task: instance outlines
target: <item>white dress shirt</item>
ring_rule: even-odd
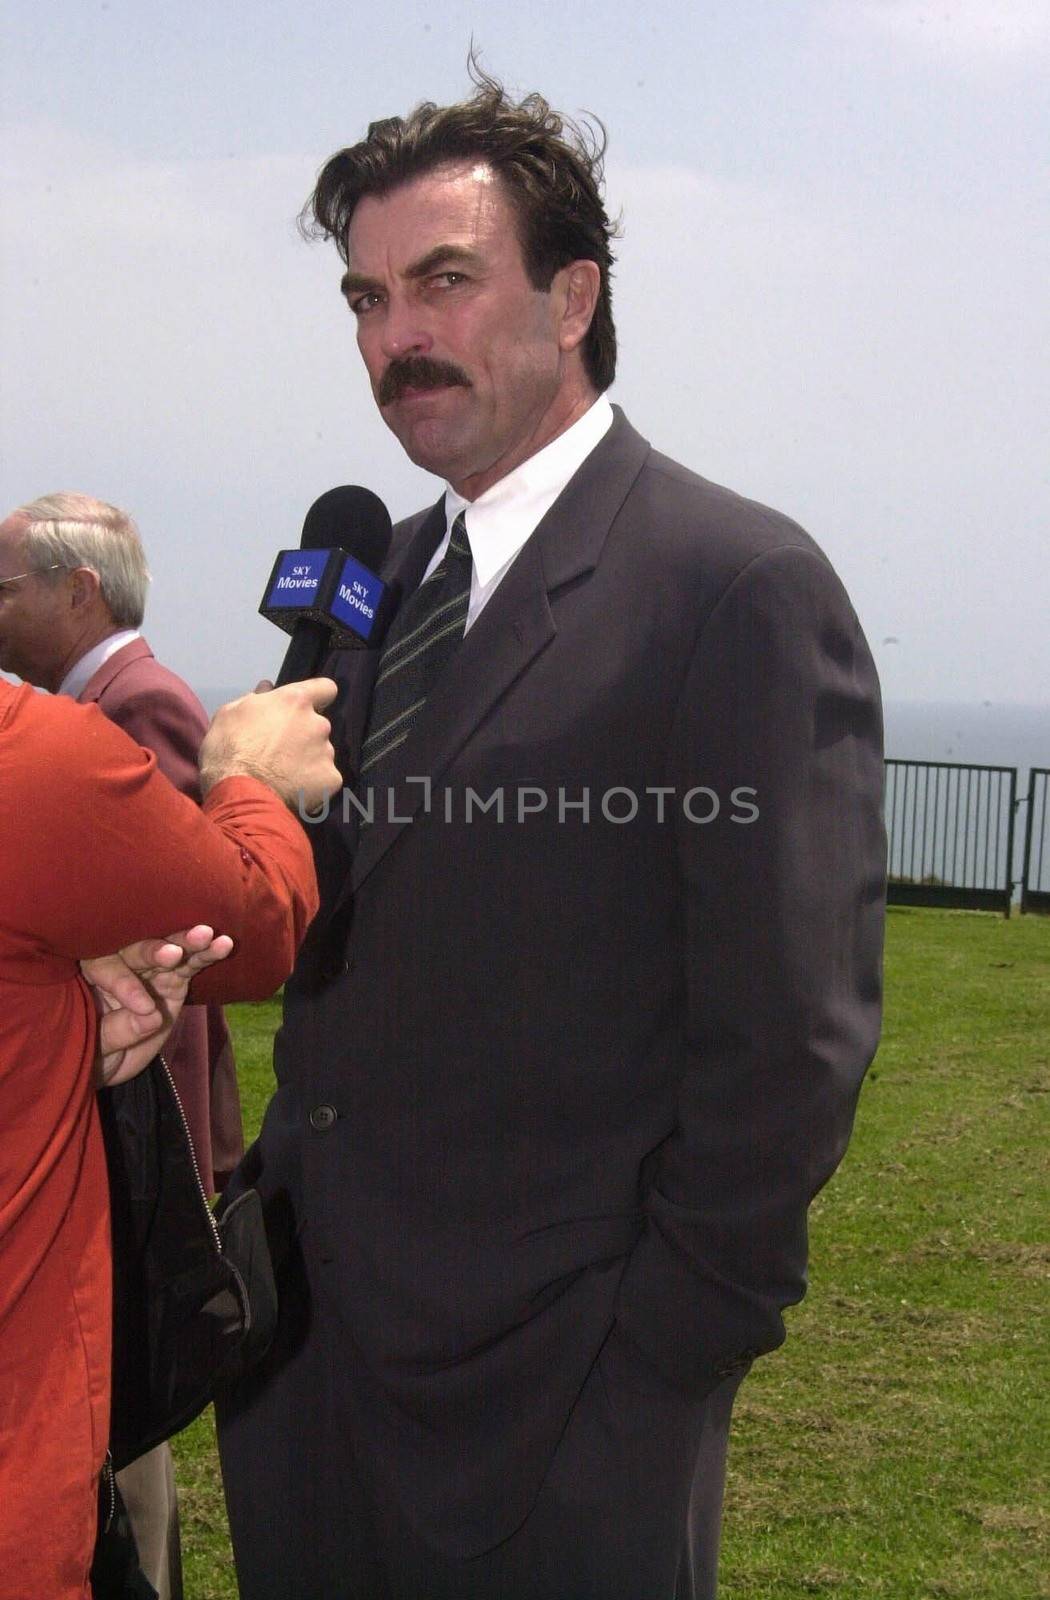
[[[455,519],[463,510],[473,559],[471,591],[466,627],[470,628],[499,585],[520,550],[569,481],[613,423],[613,411],[604,393],[573,425],[475,499],[469,502],[449,486],[445,495],[446,533],[431,560],[423,579],[429,576],[445,553]]]
[[[138,629],[123,629],[109,635],[78,659],[60,684],[57,693],[67,695],[75,699],[79,697],[90,680],[103,664],[115,653],[133,640],[142,637]]]

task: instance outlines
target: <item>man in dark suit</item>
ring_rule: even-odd
[[[141,632],[149,575],[140,536],[132,519],[121,509],[77,492],[46,496],[14,511],[0,525],[0,578],[9,573],[13,590],[0,615],[0,667],[39,687],[98,706],[139,744],[155,753],[160,770],[180,791],[201,802],[197,755],[209,721],[200,701],[185,682],[156,660]],[[166,1053],[187,1120],[204,1185],[210,1194],[222,1187],[243,1151],[240,1103],[231,1041],[221,1005],[185,1006]],[[177,1600],[181,1593],[177,1504],[170,1452],[164,1444],[118,1474],[135,1531],[144,1568],[163,1600]]]
[[[860,626],[828,561],[797,525],[658,456],[605,397],[615,369],[609,238],[597,153],[536,96],[516,105],[485,78],[470,102],[383,121],[321,171],[312,216],[347,264],[343,286],[380,413],[414,460],[449,482],[436,507],[400,526],[388,573],[404,596],[382,652],[337,656],[329,669],[345,683],[340,768],[357,782],[315,834],[323,904],[288,990],[275,1064],[280,1087],[235,1183],[256,1182],[283,1241],[281,1334],[267,1364],[223,1403],[221,1443],[242,1600],[697,1600],[713,1596],[727,1433],[734,1392],[752,1360],[783,1341],[782,1309],[804,1293],[807,1204],[841,1158],[879,1022],[883,871],[881,728],[876,678]]]

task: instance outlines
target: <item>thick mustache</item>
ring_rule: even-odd
[[[379,406],[386,406],[399,398],[406,388],[422,390],[452,386],[470,387],[470,381],[462,370],[453,364],[422,356],[411,356],[391,361],[384,373],[380,382],[377,398]]]

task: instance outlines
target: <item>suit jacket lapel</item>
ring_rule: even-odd
[[[594,569],[610,528],[650,449],[616,408],[613,426],[580,468],[525,545],[433,689],[409,739],[388,766],[376,797],[374,821],[360,831],[349,888],[355,892],[405,827],[416,818],[427,796],[427,782],[435,784],[488,712],[557,633],[549,598],[562,586]],[[404,577],[419,580],[443,530],[443,521],[421,560],[421,548],[440,506],[425,521],[405,560]]]

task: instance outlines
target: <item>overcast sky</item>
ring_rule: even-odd
[[[280,637],[254,613],[276,549],[297,543],[305,509],[333,483],[366,483],[400,516],[436,498],[440,484],[408,465],[374,410],[339,289],[334,247],[302,242],[294,220],[324,159],[378,117],[463,95],[471,35],[489,69],[521,92],[538,88],[561,110],[597,112],[609,129],[608,202],[624,216],[615,287],[622,366],[612,396],[653,443],[701,473],[795,515],[825,547],[845,579],[876,653],[887,699],[1050,703],[1050,164],[1050,4],[1045,0],[673,0],[656,8],[542,0],[365,7],[340,0],[102,0],[7,0],[2,69],[2,173],[0,499],[4,510],[56,488],[78,488],[126,506],[140,521],[155,578],[146,629],[156,652],[198,686],[250,684],[280,659]]]

